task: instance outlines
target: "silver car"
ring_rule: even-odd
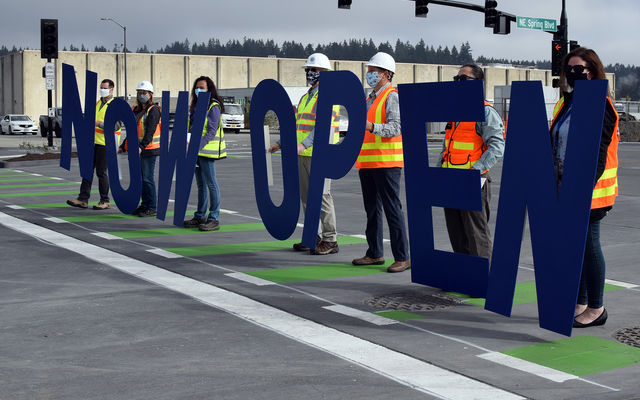
[[[8,114],[3,117],[0,121],[0,134],[12,134],[10,135],[22,133],[23,135],[28,134],[36,135],[38,132],[37,124],[26,115],[14,114]]]

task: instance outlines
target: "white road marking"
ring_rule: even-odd
[[[570,374],[527,361],[498,352],[491,352],[482,354],[477,357],[515,369],[533,374],[540,377],[559,383],[574,379],[578,379],[578,377]]]
[[[92,232],[91,234],[104,239],[109,240],[120,240],[123,238],[104,232]]]
[[[7,207],[13,209],[17,210],[24,209],[24,207],[17,205],[7,205]]]
[[[67,223],[69,222],[55,217],[48,217],[43,219],[45,219],[45,220],[56,223],[56,224]]]
[[[43,176],[43,175],[35,173],[31,173],[31,175],[40,177]]]
[[[57,180],[63,180],[63,178],[55,177],[49,177],[50,179]]]
[[[605,283],[611,284],[613,285],[620,286],[625,288],[630,289],[638,288],[640,285],[636,284],[619,281],[609,279],[605,279]]]
[[[341,305],[332,305],[323,307],[325,309],[341,314],[359,319],[380,326],[396,324],[398,323],[398,321],[383,317],[372,313],[359,310],[349,307]]]
[[[236,272],[234,273],[229,273],[225,275],[235,279],[239,280],[259,286],[275,285],[274,282],[263,279],[246,274],[244,273]]]
[[[525,398],[414,358],[340,331],[291,314],[232,292],[159,268],[152,265],[19,219],[0,212],[0,223],[11,229],[47,242],[123,272],[174,291],[258,325],[353,363],[402,384],[428,394],[444,399],[459,400],[476,399],[499,400],[524,400]]]
[[[228,214],[236,214],[239,212],[235,211],[223,209],[220,209],[220,212]]]
[[[165,258],[173,259],[178,258],[182,258],[182,256],[162,249],[156,248],[154,249],[145,250],[147,251],[154,254],[161,256]]]

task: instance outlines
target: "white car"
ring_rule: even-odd
[[[238,133],[240,129],[244,129],[244,120],[245,116],[241,105],[239,104],[224,103],[225,112],[221,115],[222,125],[225,130],[226,131]]]
[[[38,128],[35,122],[26,115],[18,114],[10,114],[4,116],[0,121],[0,134],[11,134],[11,135],[20,133],[24,135],[29,133],[35,136],[38,132]]]

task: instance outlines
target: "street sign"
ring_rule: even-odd
[[[552,32],[557,32],[557,21],[552,19],[548,19],[527,17],[517,16],[517,28],[533,29],[537,29]]]
[[[45,82],[46,90],[55,90],[55,67],[53,62],[47,62],[44,69],[45,75]]]

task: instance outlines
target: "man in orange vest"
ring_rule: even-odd
[[[100,200],[98,204],[93,206],[93,210],[104,210],[110,208],[109,195],[109,179],[107,173],[107,164],[105,148],[104,127],[104,120],[109,103],[113,100],[113,94],[114,82],[109,79],[103,79],[100,85],[100,98],[96,104],[96,112],[93,167],[98,178]],[[85,209],[88,208],[88,201],[90,197],[92,182],[83,178],[81,183],[80,192],[76,200],[67,200],[67,204],[71,206]],[[117,144],[121,133],[120,128],[121,123],[117,122],[115,127],[116,143]]]
[[[403,156],[398,93],[391,83],[395,69],[395,60],[388,54],[380,52],[372,57],[367,65],[366,81],[373,90],[367,100],[367,114],[366,131],[361,150],[356,162],[359,173],[365,210],[367,215],[366,235],[368,246],[365,256],[351,261],[355,265],[384,265],[383,248],[383,230],[382,211],[384,210],[389,228],[391,245],[394,262],[388,267],[387,272],[401,272],[410,268],[410,262],[404,216],[399,195],[401,174],[404,165]]]
[[[451,122],[447,124],[441,157],[441,166],[445,168],[476,169],[481,172],[482,211],[452,209],[448,208],[444,209],[447,228],[451,244],[454,252],[490,258],[492,246],[488,224],[490,213],[489,207],[490,197],[490,185],[491,179],[489,171],[503,155],[505,142],[504,135],[504,127],[501,117],[491,105],[485,101],[485,120],[481,122]],[[482,80],[484,76],[483,70],[475,64],[467,64],[462,67],[453,79],[461,84],[468,80]]]

